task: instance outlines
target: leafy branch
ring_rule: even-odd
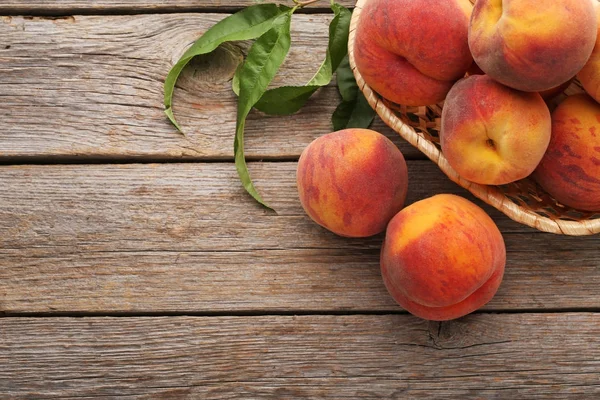
[[[234,145],[235,163],[241,182],[248,193],[261,204],[270,209],[252,183],[244,156],[244,134],[246,119],[252,108],[274,115],[287,115],[298,112],[317,89],[330,83],[334,73],[346,58],[351,11],[331,0],[329,4],[335,15],[329,26],[329,41],[325,59],[313,77],[304,86],[285,86],[267,90],[289,51],[291,44],[291,36],[290,29],[292,16],[296,10],[315,3],[321,0],[293,0],[295,7],[273,4],[262,4],[250,6],[224,19],[213,26],[192,45],[172,68],[165,79],[164,90],[165,113],[174,126],[181,132],[172,109],[172,98],[176,82],[181,72],[194,57],[211,52],[223,43],[244,40],[255,40],[246,57],[237,70],[232,83],[233,89],[238,96],[238,104]],[[352,95],[344,100],[343,118],[350,117],[355,108],[356,96]]]

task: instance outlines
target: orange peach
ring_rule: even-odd
[[[532,173],[542,158],[550,140],[551,128],[551,120],[548,108],[538,93],[528,93],[515,90],[498,83],[486,75],[473,75],[458,82],[448,94],[442,113],[440,137],[442,151],[451,166],[465,179],[481,184],[496,185],[504,184],[524,178]]]
[[[328,134],[314,140],[302,153],[297,167],[297,183],[300,200],[305,211],[316,223],[339,235],[349,237],[366,237],[382,232],[391,218],[403,207],[407,191],[408,180],[406,163],[400,150],[386,137],[374,131],[365,129],[347,129]]]
[[[463,76],[473,61],[467,43],[468,25],[472,7],[468,0],[370,0],[365,5],[358,23],[353,50],[357,68],[368,85],[385,98],[398,104],[417,106],[434,104],[443,100],[455,81]]]
[[[588,94],[594,98],[598,102],[600,102],[600,22],[599,24],[596,39],[596,44],[588,61],[581,71],[578,73],[577,77]],[[597,16],[598,21],[600,21],[600,6],[596,4]]]
[[[579,94],[566,98],[554,111],[552,115],[552,137],[547,152],[535,172],[534,177],[541,186],[560,203],[577,209],[591,211],[600,211],[600,105],[586,94]]]
[[[574,77],[585,64],[590,56],[596,40],[597,22],[593,0],[478,0],[475,4],[469,29],[469,45],[474,59],[484,72],[499,82],[522,91],[537,92],[555,87]]]
[[[381,271],[385,285],[393,298],[409,312],[424,319],[441,321],[458,318],[474,311],[489,302],[495,294],[502,280],[506,261],[505,245],[501,234],[494,222],[480,207],[460,196],[441,194],[415,203],[405,208],[390,221],[381,254]]]

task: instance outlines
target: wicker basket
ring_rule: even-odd
[[[349,54],[350,64],[359,87],[372,107],[386,124],[392,128],[411,144],[417,148],[436,164],[450,179],[469,191],[475,196],[499,210],[515,221],[546,232],[569,235],[588,235],[600,232],[600,214],[580,211],[560,204],[531,179],[527,178],[507,185],[497,186],[489,186],[473,183],[461,177],[449,164],[440,149],[438,135],[443,104],[420,107],[411,107],[394,104],[382,98],[367,85],[355,65],[353,47],[356,28],[363,6],[369,0],[358,0],[351,21],[349,41]],[[576,81],[565,91],[570,94],[583,90]]]

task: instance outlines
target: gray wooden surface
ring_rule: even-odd
[[[6,312],[205,312],[328,310],[393,311],[399,310],[382,285],[378,264],[382,235],[366,239],[344,239],[326,231],[310,221],[301,208],[295,186],[295,162],[250,163],[257,186],[276,210],[277,214],[265,211],[248,198],[240,187],[234,167],[229,163],[27,166],[3,167],[0,183],[5,190],[0,194],[0,229],[5,233],[0,239],[0,281],[5,292],[1,305]],[[486,207],[504,233],[509,259],[505,281],[496,297],[485,309],[500,310],[593,308],[600,304],[597,237],[565,237],[549,236],[513,222],[490,207]],[[443,191],[467,196],[465,191],[446,179],[431,161],[410,161],[410,186],[408,203]]]
[[[175,110],[188,136],[179,135],[163,116],[162,83],[170,67],[197,36],[230,12],[254,1],[150,0],[45,1],[3,0],[0,9],[0,189],[0,399],[313,399],[442,399],[592,399],[600,396],[600,291],[599,237],[563,237],[541,233],[514,222],[485,206],[504,234],[508,258],[505,279],[496,297],[480,311],[456,321],[436,323],[413,318],[395,304],[382,285],[378,263],[381,235],[366,239],[342,239],[313,224],[303,212],[294,186],[297,156],[311,140],[330,131],[330,116],[339,100],[334,82],[319,92],[300,113],[289,117],[268,117],[254,111],[249,118],[246,140],[250,171],[260,192],[278,213],[267,212],[248,198],[239,184],[231,157],[236,105],[229,82],[238,52],[221,51],[196,62],[184,74],[175,95]],[[330,14],[323,0],[295,19],[292,50],[275,84],[301,83],[309,79],[323,57]],[[408,159],[410,182],[408,203],[441,192],[471,196],[444,177],[437,167],[377,120],[373,127],[393,139]]]
[[[178,134],[165,118],[162,91],[164,77],[186,49],[200,34],[227,14],[159,14],[124,16],[79,16],[61,19],[6,17],[0,19],[0,81],[3,106],[8,112],[0,114],[0,124],[7,134],[0,136],[0,157],[18,157],[68,159],[125,159],[138,158],[147,160],[182,159],[233,159],[232,141],[235,129],[236,99],[229,82],[237,66],[235,53],[219,51],[198,61],[184,73],[174,97],[174,109],[186,136]],[[266,117],[257,112],[251,113],[246,131],[247,155],[253,159],[297,157],[309,141],[331,130],[330,118],[339,101],[337,90],[333,85],[319,92],[313,101],[294,116]],[[293,47],[274,85],[306,83],[316,71],[324,56],[327,44],[327,30],[331,15],[298,15],[293,27]],[[393,138],[408,157],[420,157],[418,152],[379,120],[374,127]]]
[[[404,315],[202,317],[86,318],[8,318],[3,321],[4,335],[0,343],[5,350],[0,354],[0,391],[4,393],[18,392],[35,399],[65,398],[200,399],[212,398],[227,399],[404,399],[475,398],[480,399],[553,398],[599,398],[600,388],[597,372],[600,353],[600,317],[595,313],[544,314],[476,314],[457,321],[440,323],[428,322]]]

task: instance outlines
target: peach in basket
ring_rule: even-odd
[[[474,58],[480,68],[495,80],[513,88],[524,91],[537,92],[553,88],[569,80],[583,67],[590,56],[596,40],[597,23],[593,0],[478,0],[475,4],[469,30],[469,45]]]
[[[517,91],[501,84],[484,75],[475,75],[463,79],[453,86],[447,97],[442,114],[440,138],[442,150],[451,166],[464,178],[480,184],[497,185],[505,184],[522,179],[530,175],[540,162],[549,144],[551,132],[551,122],[549,110],[540,94]]]
[[[436,7],[426,8],[430,1],[416,0],[372,0],[366,3],[362,14],[361,23],[357,26],[356,41],[353,47],[355,60],[366,82],[375,90],[393,102],[416,106],[435,103],[443,100],[454,82],[463,76],[472,63],[467,41],[468,25],[472,7],[468,0],[446,0],[434,2]]]
[[[535,173],[536,180],[551,194],[563,204],[584,210],[595,211],[600,211],[600,105],[586,94],[580,94],[567,97],[554,111],[552,115],[552,138],[547,152]]]
[[[371,85],[363,76],[363,69],[357,61],[357,52],[359,52],[359,36],[363,13],[368,10],[369,4],[373,1],[380,5],[381,0],[358,0],[352,16],[348,48],[350,63],[359,87],[372,107],[385,123],[434,162],[453,181],[470,191],[473,195],[496,208],[514,220],[542,231],[559,234],[578,235],[588,235],[600,232],[600,214],[566,206],[543,189],[531,176],[505,185],[487,185],[479,184],[465,178],[452,167],[441,150],[439,139],[442,112],[444,107],[443,102],[431,103],[425,106],[415,106],[386,96],[381,89]],[[422,2],[414,1],[422,6],[422,16],[430,14],[430,8],[437,8],[442,2]],[[576,78],[565,93],[569,95],[584,91]],[[596,19],[592,18],[592,30],[596,30]],[[421,41],[413,36],[412,41]],[[429,46],[435,46],[435,42],[430,42]]]

